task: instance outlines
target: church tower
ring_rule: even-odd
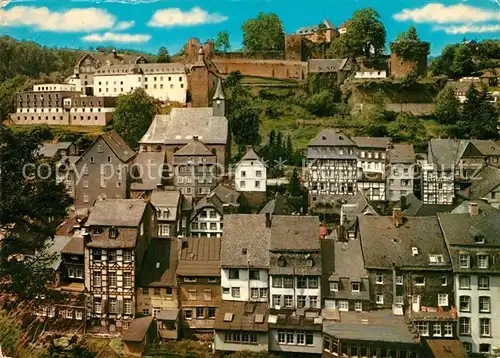
[[[213,97],[212,105],[213,109],[213,116],[218,116],[223,117],[225,116],[226,104],[225,96],[223,91],[221,78],[219,76],[217,88]]]

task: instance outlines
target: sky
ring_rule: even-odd
[[[326,17],[336,26],[350,18],[354,11],[371,6],[379,13],[386,28],[388,42],[392,41],[401,32],[407,30],[410,25],[415,25],[421,38],[431,43],[431,56],[437,56],[446,44],[461,42],[464,38],[479,40],[489,38],[500,39],[500,0],[443,0],[439,1],[405,0],[186,0],[0,0],[0,35],[8,35],[20,40],[31,40],[50,47],[65,47],[83,49],[101,46],[110,46],[156,53],[161,46],[166,46],[170,53],[175,53],[193,36],[203,41],[216,38],[218,31],[229,31],[232,49],[240,49],[243,37],[241,26],[247,19],[256,17],[259,12],[274,12],[281,18],[286,33],[292,33],[301,26],[317,25]]]

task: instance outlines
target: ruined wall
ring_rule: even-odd
[[[251,76],[272,78],[281,79],[305,79],[307,76],[307,62],[290,61],[262,60],[230,60],[214,59],[213,61],[216,65],[222,74],[228,74],[232,72],[238,71],[245,76]]]
[[[391,53],[390,62],[390,72],[391,76],[398,77],[404,77],[408,75],[413,72],[415,72],[419,75],[424,75],[427,69],[427,57],[423,58],[418,61],[408,61],[404,60],[394,53]]]

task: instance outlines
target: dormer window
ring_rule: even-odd
[[[444,260],[443,255],[429,255],[429,260],[431,264],[443,264],[444,262]]]
[[[333,282],[330,282],[330,291],[333,292],[337,292],[339,289],[339,282],[337,281]]]
[[[360,292],[360,282],[352,282],[351,285],[352,292]]]
[[[467,254],[460,254],[459,257],[459,267],[462,268],[469,268],[470,266],[470,256]]]
[[[278,266],[280,267],[284,267],[286,265],[286,261],[284,257],[282,256],[281,255],[278,259]]]
[[[475,243],[478,244],[483,244],[485,243],[485,239],[484,236],[478,235],[474,237]]]
[[[478,268],[483,269],[488,269],[489,265],[488,255],[481,254],[477,256],[477,262]]]
[[[117,229],[113,228],[110,228],[109,231],[109,237],[112,238],[116,238],[118,233]]]
[[[417,256],[418,254],[418,248],[416,247],[412,247],[412,256]]]
[[[310,255],[307,255],[306,258],[306,266],[309,267],[313,267],[314,265],[314,261]]]

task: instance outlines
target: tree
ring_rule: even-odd
[[[287,138],[285,154],[286,159],[289,163],[292,159],[293,153],[293,150],[292,139],[290,135],[288,135]]]
[[[44,246],[54,237],[56,228],[66,216],[67,208],[72,202],[63,183],[56,183],[55,176],[55,160],[39,157],[35,154],[43,140],[43,136],[38,128],[28,132],[14,133],[5,126],[0,125],[0,231],[4,236],[0,253],[0,274],[2,278],[2,289],[16,294],[23,298],[30,299],[47,292],[45,287],[49,276],[54,273],[50,269],[50,265],[53,261],[53,255],[44,252]],[[31,254],[37,250],[36,258],[32,256],[24,256],[24,260],[20,255]]]
[[[465,138],[490,139],[499,139],[498,128],[498,120],[500,114],[498,108],[491,102],[486,87],[479,91],[471,84],[466,95],[466,100],[463,106],[462,115],[462,121],[457,123],[458,132]]]
[[[430,43],[421,41],[417,33],[415,26],[411,26],[407,31],[401,33],[395,41],[390,44],[391,52],[395,52],[398,56],[407,61],[412,61],[417,63],[421,63],[426,59],[430,52]]]
[[[302,190],[301,185],[299,179],[299,174],[297,168],[294,167],[294,168],[290,177],[288,188],[288,193],[289,191],[290,196],[298,196],[302,195]]]
[[[460,120],[460,102],[456,97],[452,88],[448,87],[440,91],[437,97],[436,104],[436,108],[435,112],[436,120],[441,124],[454,124]]]
[[[430,67],[431,71],[434,76],[442,75],[446,75],[448,77],[453,77],[452,66],[454,59],[455,55],[455,51],[458,45],[447,45],[443,50],[440,56],[439,56],[432,61]]]
[[[249,19],[243,24],[242,28],[244,35],[243,41],[245,50],[250,52],[267,51],[280,51],[284,49],[284,33],[281,21],[277,15],[273,13],[264,13],[260,12],[256,19]]]
[[[230,47],[229,35],[228,31],[222,31],[217,34],[217,37],[214,44],[216,50],[219,51],[227,52],[227,51],[231,46]]]
[[[156,62],[159,63],[169,63],[171,62],[171,58],[165,46],[161,46],[159,50]]]
[[[472,58],[472,54],[471,50],[467,44],[462,44],[455,50],[453,61],[451,65],[451,70],[455,79],[463,76],[471,75],[474,70],[474,66]]]
[[[148,95],[142,88],[138,88],[132,93],[118,97],[117,105],[114,114],[113,127],[132,148],[137,148],[139,141],[148,129],[158,111],[158,101]]]
[[[350,56],[350,51],[346,38],[346,36],[341,36],[332,40],[328,49],[326,53],[326,57],[329,58],[344,58]]]
[[[317,30],[317,38],[319,45],[320,43],[322,54],[322,58],[325,58],[325,49],[326,37],[326,33],[328,29],[324,22],[322,22],[318,25]]]
[[[366,8],[355,12],[347,26],[346,42],[350,52],[353,56],[364,56],[369,57],[382,55],[384,53],[386,34],[385,28],[380,19],[380,15],[372,8]]]

